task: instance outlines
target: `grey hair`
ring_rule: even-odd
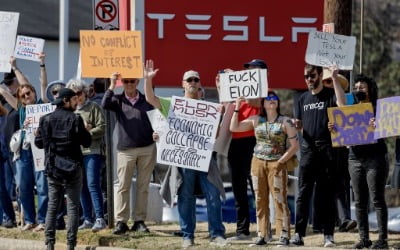
[[[71,89],[76,92],[82,91],[81,92],[85,93],[86,96],[88,92],[88,87],[85,81],[80,79],[70,79],[65,87]]]

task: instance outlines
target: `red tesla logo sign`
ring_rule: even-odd
[[[323,1],[317,0],[311,0],[293,1],[289,0],[273,1],[254,0],[246,4],[241,1],[221,0],[217,1],[205,0],[200,2],[171,0],[167,1],[159,0],[146,1],[145,18],[145,24],[146,58],[153,59],[160,70],[154,81],[156,86],[181,86],[182,73],[190,69],[199,71],[203,86],[215,86],[214,79],[219,69],[230,68],[236,70],[243,70],[243,64],[255,58],[263,59],[267,62],[269,69],[269,85],[273,88],[305,88],[303,72],[305,54],[308,32],[315,30],[322,25]]]

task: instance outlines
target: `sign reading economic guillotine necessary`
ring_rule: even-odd
[[[171,100],[171,103],[167,120],[168,125],[163,136],[160,137],[160,147],[158,151],[157,158],[158,163],[207,172],[209,167],[214,145],[220,117],[220,113],[218,109],[219,104],[204,101],[173,96]]]
[[[395,96],[397,97],[392,97],[380,99],[377,100],[376,121],[376,126],[374,134],[374,138],[376,139],[389,137],[396,136],[400,136],[400,96]]]
[[[374,131],[373,127],[369,125],[370,119],[374,117],[373,109],[371,103],[363,103],[354,105],[339,107],[328,108],[328,113],[329,121],[334,124],[334,131],[331,132],[332,146],[335,147],[357,145],[367,144],[377,142],[374,139]]]
[[[239,97],[244,97],[247,99],[252,99],[267,96],[268,90],[267,73],[267,69],[253,69],[251,70],[247,70],[224,73],[220,74],[220,102],[228,102],[236,100]]]
[[[82,68],[82,77],[98,77],[109,78],[112,73],[118,72],[125,78],[142,78],[143,74],[141,36],[141,31],[104,31],[80,30],[80,37],[81,60]]]
[[[30,122],[26,131],[26,137],[29,138],[32,152],[34,160],[35,171],[40,171],[45,169],[44,160],[44,150],[37,148],[34,142],[34,132],[39,126],[39,121],[41,117],[49,113],[53,112],[56,106],[49,103],[44,104],[40,104],[28,105],[26,107],[26,120],[30,121]]]
[[[31,37],[18,35],[15,47],[14,56],[17,58],[28,60],[37,61],[39,62],[40,60],[39,56],[42,51],[43,53],[43,49],[45,40],[40,38]]]
[[[352,36],[346,36],[325,32],[313,31],[309,33],[308,42],[305,59],[307,63],[314,65],[326,67],[337,65],[339,69],[346,70],[352,70],[354,61],[355,55],[356,38]]]
[[[9,62],[10,58],[13,54],[18,24],[19,17],[19,13],[11,12],[6,12],[0,11],[0,72],[11,72],[11,66]]]

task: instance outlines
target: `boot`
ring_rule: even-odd
[[[47,250],[54,250],[55,248],[54,247],[54,243],[50,243],[50,241],[47,245]]]

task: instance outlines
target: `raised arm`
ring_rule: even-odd
[[[235,132],[241,132],[248,131],[253,129],[255,125],[255,121],[258,119],[258,115],[254,116],[252,116],[246,119],[239,122],[239,111],[240,103],[245,99],[241,97],[237,98],[235,108],[235,109],[232,116],[230,124],[230,131]]]
[[[3,85],[0,85],[0,95],[2,95],[9,104],[16,110],[17,110],[18,106],[18,102],[17,98],[13,96],[8,88]]]
[[[12,56],[11,55],[9,63],[11,64],[11,67],[15,74],[18,81],[20,85],[26,84],[30,84],[30,83],[26,77],[19,69],[16,64],[16,58]]]
[[[329,69],[330,70],[332,71],[332,77],[333,85],[337,101],[336,102],[338,107],[340,107],[346,105],[346,101],[344,91],[339,82],[338,78],[337,77],[338,73],[338,69],[336,66]]]
[[[45,64],[45,56],[46,56],[44,52],[43,52],[39,55],[40,61],[40,79],[41,95],[41,99],[42,99],[44,103],[48,103],[49,101],[46,94],[47,84],[48,86],[47,74]]]
[[[144,90],[146,101],[156,108],[161,110],[161,104],[159,99],[155,94],[153,88],[152,80],[156,75],[158,71],[158,69],[154,69],[154,64],[153,60],[146,60],[146,62],[144,66]]]

